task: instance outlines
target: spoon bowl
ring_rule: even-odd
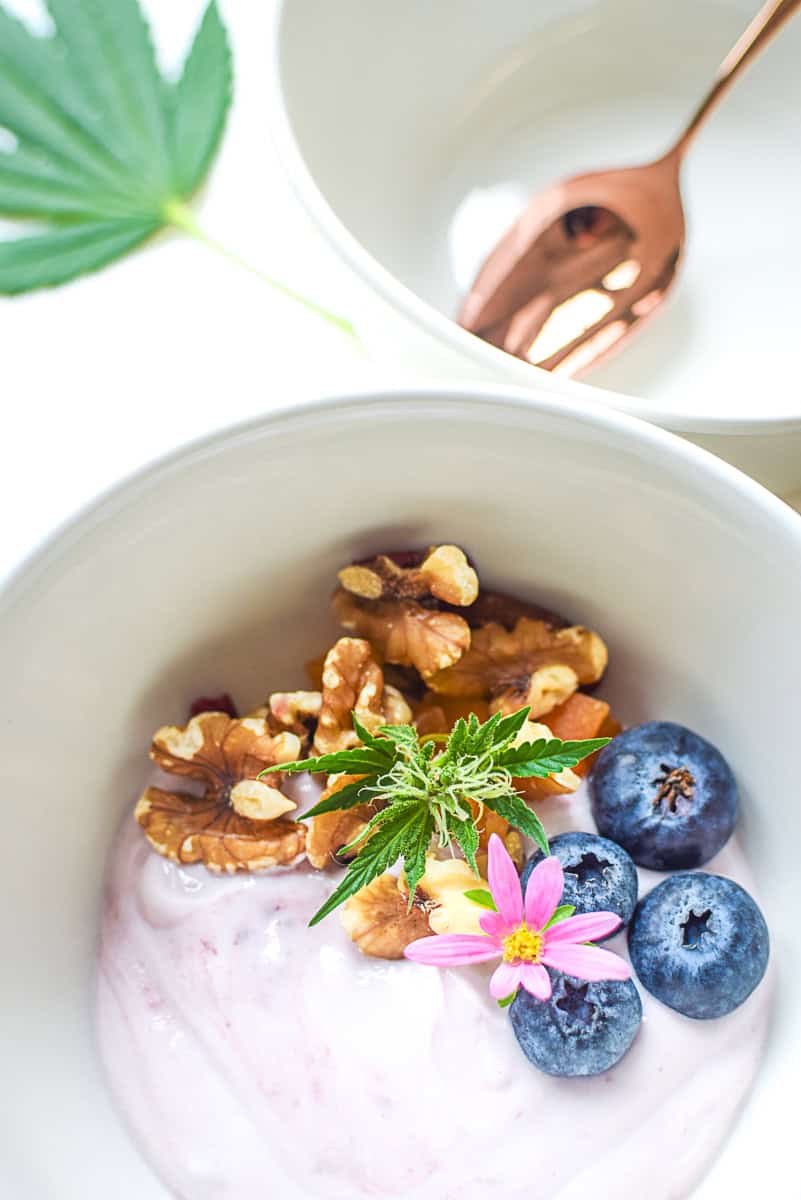
[[[539,193],[489,255],[461,308],[460,325],[504,350],[545,369],[576,375],[618,349],[661,304],[675,276],[686,234],[679,179],[682,157],[696,132],[742,70],[801,6],[801,0],[768,0],[721,64],[711,89],[676,144],[663,158],[644,166],[577,176]]]
[[[269,75],[275,86],[272,129],[288,177],[311,222],[348,271],[349,311],[371,353],[391,368],[394,378],[506,382],[636,414],[691,437],[782,493],[801,487],[801,393],[796,386],[795,334],[801,243],[792,237],[801,187],[801,166],[794,152],[801,109],[801,21],[791,21],[704,128],[681,170],[689,249],[668,301],[621,354],[608,355],[579,378],[542,370],[460,327],[455,317],[486,256],[537,191],[599,165],[610,168],[645,162],[672,143],[684,116],[693,111],[724,55],[755,11],[760,0],[526,0],[493,5],[446,0],[371,1],[367,13],[362,0],[279,0]]]
[[[546,369],[574,375],[620,347],[633,330],[659,306],[673,282],[685,240],[685,221],[678,186],[679,158],[674,152],[658,162],[637,168],[577,176],[540,194],[487,260],[464,303],[459,318],[461,325],[502,349]]]

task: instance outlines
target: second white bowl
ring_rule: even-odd
[[[535,190],[576,171],[648,161],[667,148],[710,83],[718,63],[755,12],[757,0],[650,0],[506,0],[502,5],[448,0],[429,2],[282,0],[276,27],[277,136],[288,173],[315,221],[371,290],[358,324],[385,359],[442,375],[521,384],[622,409],[689,436],[782,493],[801,486],[801,391],[797,377],[797,280],[801,272],[801,242],[795,235],[801,171],[795,151],[801,96],[801,19],[791,22],[740,82],[690,151],[682,178],[690,228],[685,266],[667,306],[628,348],[580,383],[544,373],[462,331],[452,318],[483,257]]]

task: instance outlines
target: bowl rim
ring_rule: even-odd
[[[283,34],[292,0],[276,0],[271,23],[269,86],[271,95],[270,114],[271,133],[283,171],[297,199],[341,260],[369,287],[396,311],[433,338],[500,381],[508,370],[509,355],[465,330],[406,286],[359,242],[329,204],[307,164],[293,129],[284,86]],[[634,395],[552,374],[532,364],[525,364],[532,373],[532,388],[541,387],[555,395],[576,401],[582,400],[652,422],[672,431],[689,434],[742,436],[775,435],[801,432],[801,407],[797,416],[722,417],[708,410],[680,408],[665,409],[644,402]],[[526,389],[526,384],[499,384]]]
[[[581,395],[564,398],[536,388],[487,383],[459,385],[417,384],[384,388],[364,387],[348,392],[285,402],[264,413],[219,427],[152,458],[96,494],[37,541],[27,554],[0,575],[0,618],[52,563],[68,550],[72,541],[81,537],[86,526],[100,522],[136,497],[137,492],[195,459],[214,455],[288,424],[307,423],[334,412],[365,418],[372,412],[413,402],[423,406],[450,405],[462,412],[466,401],[477,407],[502,410],[530,418],[536,413],[568,420],[612,435],[617,439],[639,447],[655,460],[669,454],[690,474],[703,473],[713,483],[752,508],[777,527],[801,555],[801,517],[787,503],[745,473],[706,450],[641,418],[589,402]]]
[[[568,445],[577,430],[598,443],[601,454],[606,441],[609,453],[644,459],[649,464],[667,463],[671,491],[681,494],[683,478],[688,480],[698,501],[708,492],[711,498],[711,519],[728,508],[733,522],[743,511],[770,526],[771,544],[789,552],[792,560],[801,564],[801,519],[761,485],[704,450],[638,419],[579,401],[565,401],[541,391],[486,385],[414,386],[389,389],[354,389],[346,394],[284,402],[271,411],[219,427],[150,460],[109,487],[64,520],[0,582],[0,621],[24,605],[43,574],[64,570],[83,544],[109,517],[127,519],[141,501],[152,501],[153,491],[177,478],[188,483],[193,465],[217,458],[224,472],[227,457],[254,450],[275,453],[274,444],[285,434],[300,440],[311,427],[317,432],[333,421],[366,423],[374,413],[401,421],[405,402],[411,402],[441,421],[468,407],[476,430],[496,417],[513,439],[515,418],[524,429],[549,428]],[[114,1124],[128,1147],[136,1147],[125,1121],[113,1105]],[[105,538],[114,533],[114,525],[106,526]]]

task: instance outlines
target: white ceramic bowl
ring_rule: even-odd
[[[801,395],[797,356],[801,240],[796,235],[801,168],[796,150],[801,94],[801,17],[790,23],[711,119],[688,156],[683,177],[690,242],[683,271],[667,306],[626,350],[579,383],[543,373],[464,332],[451,318],[485,254],[518,213],[531,192],[576,171],[648,161],[668,146],[708,86],[718,63],[758,7],[750,0],[504,0],[503,4],[466,0],[336,0],[282,0],[275,30],[276,133],[283,160],[300,197],[332,244],[368,286],[371,299],[355,317],[370,343],[405,369],[529,386],[616,407],[691,436],[782,493],[801,487]]]
[[[112,837],[147,775],[146,748],[154,725],[183,716],[188,697],[229,688],[244,706],[261,700],[272,685],[302,683],[302,663],[333,631],[319,605],[337,567],[353,553],[451,538],[472,548],[485,579],[536,598],[605,632],[613,663],[603,690],[626,721],[655,716],[682,720],[721,744],[736,769],[743,792],[743,829],[769,919],[780,977],[777,1010],[764,1068],[743,1118],[699,1196],[719,1198],[755,1194],[770,1170],[794,1170],[801,964],[798,855],[801,810],[797,804],[801,601],[801,522],[789,509],[742,475],[681,440],[624,416],[528,393],[499,390],[386,395],[314,404],[259,420],[191,446],[126,481],[58,533],[0,592],[0,653],[4,682],[0,713],[0,759],[3,765],[3,869],[0,875],[0,1049],[6,1098],[0,1132],[0,1195],[29,1200],[153,1200],[166,1196],[124,1131],[109,1101],[92,1042],[92,975],[103,866]]]

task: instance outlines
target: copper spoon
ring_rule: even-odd
[[[685,223],[679,184],[680,167],[685,152],[697,130],[740,73],[801,4],[801,0],[768,0],[719,67],[713,86],[677,142],[664,156],[649,165],[577,176],[539,193],[487,258],[463,304],[458,321],[465,328],[506,351],[546,369],[570,375],[584,371],[624,343],[663,301],[675,277],[685,240]]]

